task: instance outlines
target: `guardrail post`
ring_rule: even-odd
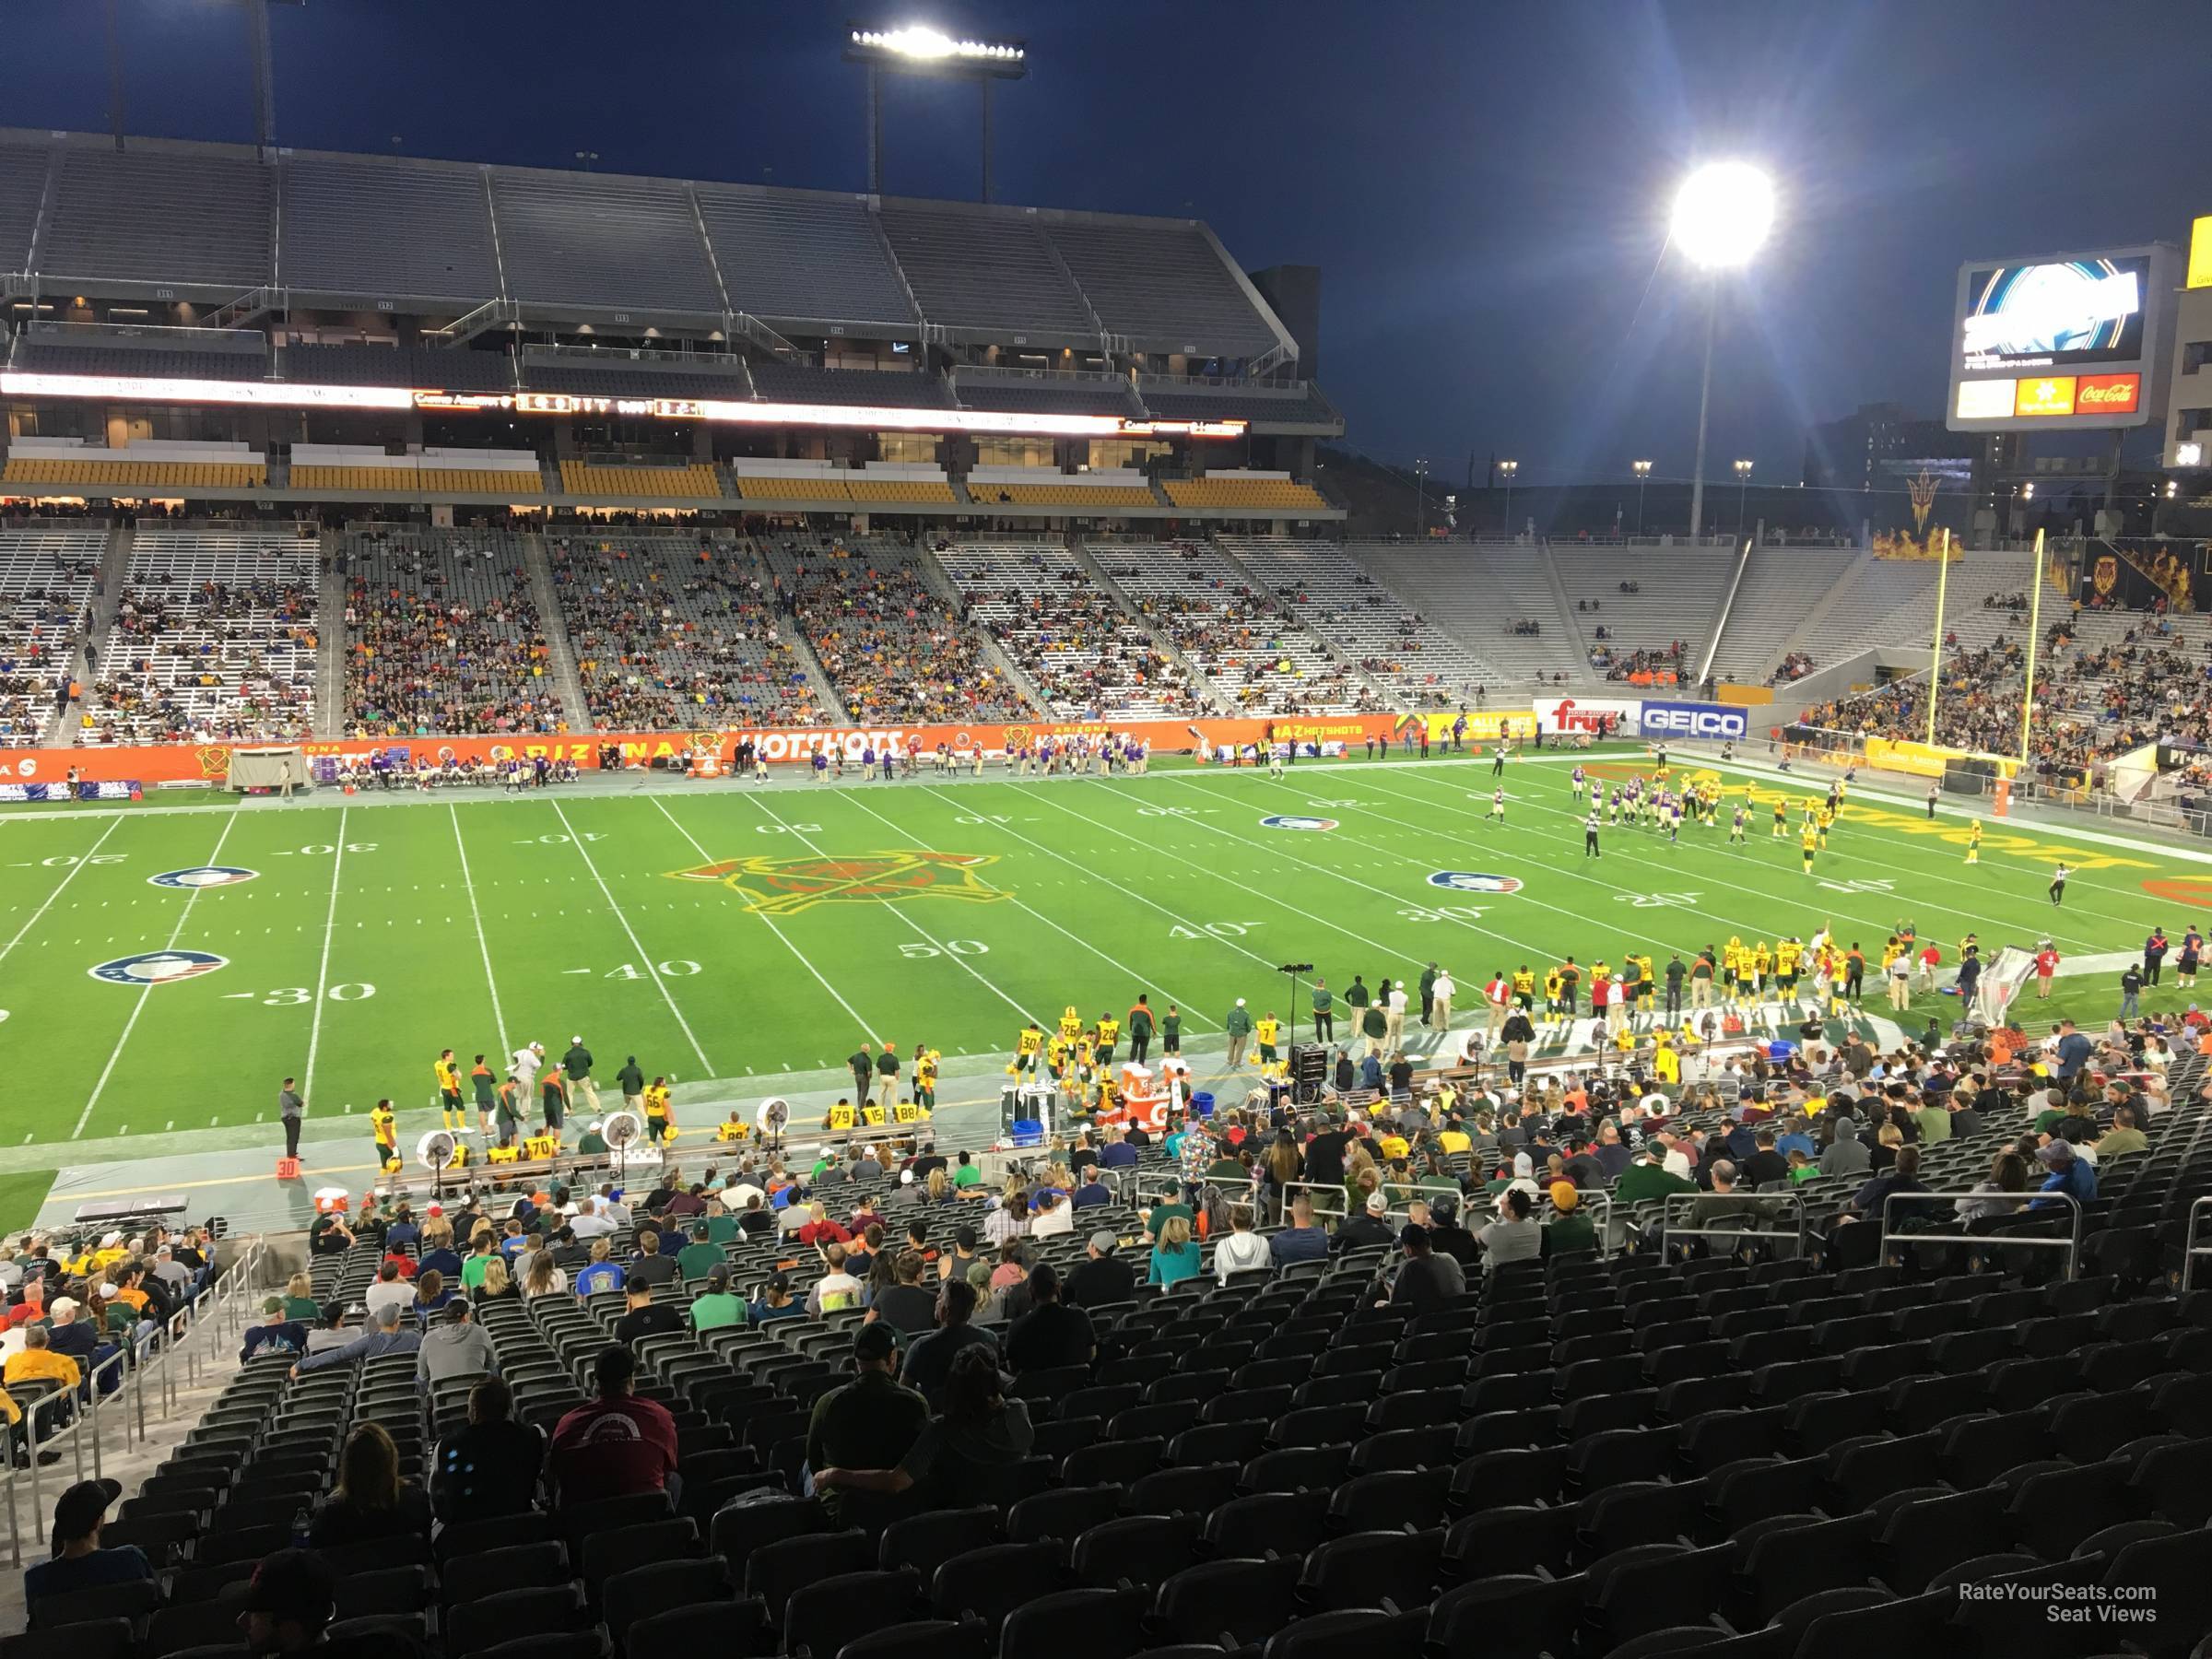
[[[1892,1238],[1908,1242],[1941,1243],[1954,1237],[1965,1241],[1969,1235],[1930,1235],[1898,1233],[1892,1226],[1891,1214],[1898,1204],[1952,1202],[1969,1200],[2011,1202],[2030,1209],[2041,1201],[2055,1200],[2065,1203],[2071,1217],[2071,1227],[2066,1238],[2002,1235],[1986,1235],[1999,1247],[2061,1248],[2067,1252],[2063,1277],[2069,1283],[2077,1277],[2084,1217],[2081,1205],[2070,1194],[2037,1191],[2016,1193],[1993,1193],[1968,1191],[1891,1193],[1884,1199],[1877,1259],[1887,1259]]]
[[[2187,1229],[2185,1232],[2180,1291],[2186,1295],[2193,1287],[2196,1262],[2207,1256],[2212,1256],[2212,1246],[2203,1242],[2205,1222],[2212,1218],[2212,1195],[2196,1198],[2191,1205]]]

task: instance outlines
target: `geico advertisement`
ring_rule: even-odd
[[[1641,712],[1646,705],[1640,700],[1563,698],[1537,701],[1533,708],[1540,732],[1573,735],[1637,735]]]
[[[1642,736],[1742,740],[1749,734],[1749,713],[1745,708],[1711,703],[1645,700],[1641,707],[1641,725]]]

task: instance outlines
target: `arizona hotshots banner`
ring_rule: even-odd
[[[782,728],[740,727],[689,733],[589,733],[552,735],[311,740],[296,745],[311,765],[323,759],[364,762],[376,756],[486,761],[540,757],[595,771],[613,759],[622,767],[647,767],[709,753],[727,768],[739,743],[748,741],[771,763],[810,763],[816,754],[841,751],[855,763],[865,752],[933,754],[938,747],[996,753],[1044,740],[1117,734],[1145,739],[1157,754],[1277,742],[1363,745],[1369,737],[1389,740],[1400,716],[1376,715],[1214,719],[1193,722],[1064,722]],[[229,773],[232,745],[206,744],[60,748],[0,748],[0,786],[62,785],[74,767],[80,782],[223,783]]]

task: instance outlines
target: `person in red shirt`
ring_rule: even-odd
[[[593,1365],[597,1398],[560,1418],[549,1443],[548,1470],[563,1505],[664,1490],[675,1493],[677,1437],[671,1414],[659,1403],[632,1394],[637,1360],[628,1346],[617,1345],[601,1349]]]
[[[828,1217],[825,1206],[818,1202],[811,1206],[810,1219],[797,1230],[799,1243],[812,1247],[825,1246],[830,1243],[844,1244],[851,1242],[853,1235],[844,1226]]]
[[[1598,973],[1594,975],[1591,982],[1592,1006],[1594,1011],[1602,1017],[1610,982],[1609,975]]]
[[[1917,958],[1920,966],[1923,989],[1934,990],[1936,983],[1936,971],[1941,960],[1940,949],[1932,940],[1921,949]]]
[[[2038,999],[2046,999],[2051,995],[2053,981],[2061,958],[2050,943],[2045,941],[2034,958],[2034,967],[2038,983]]]
[[[1488,1029],[1494,1032],[1503,1026],[1511,993],[1510,983],[1500,971],[1485,985],[1483,993],[1488,1014]]]

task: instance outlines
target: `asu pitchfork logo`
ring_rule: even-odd
[[[913,850],[841,856],[756,856],[717,862],[669,874],[677,879],[721,883],[745,897],[748,912],[784,916],[826,902],[881,902],[924,897],[994,901],[1011,896],[981,881],[978,870],[997,861],[997,856]]]

